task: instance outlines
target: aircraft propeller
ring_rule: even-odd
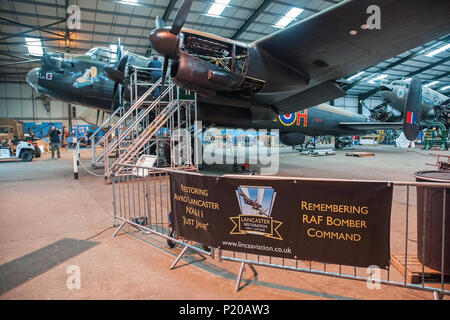
[[[159,17],[157,17],[155,23],[156,29],[152,30],[148,39],[153,49],[164,57],[161,86],[164,85],[168,67],[169,60],[177,59],[179,55],[179,34],[185,22],[193,2],[193,0],[184,0],[176,15],[170,30],[167,29],[163,20]]]
[[[122,58],[122,52],[120,44],[120,39],[118,39],[116,53],[117,61],[108,65],[104,68],[109,78],[115,82],[113,92],[110,112],[113,113],[115,105],[116,95],[119,90],[119,106],[122,102],[122,98],[123,90],[122,85],[125,79],[125,70],[128,58],[128,55],[124,55]]]
[[[116,61],[105,66],[104,69],[109,78],[117,83],[118,82],[122,83],[125,77],[125,69],[128,59],[128,55],[124,55],[122,58],[122,54],[120,44],[120,40],[119,38],[117,44],[116,57],[117,57]]]

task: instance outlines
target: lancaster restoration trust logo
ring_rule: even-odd
[[[282,222],[274,220],[271,215],[276,193],[273,188],[262,186],[239,186],[236,192],[237,197],[240,208],[241,214],[236,217],[229,217],[233,223],[235,225],[229,234],[246,234],[248,233],[260,235],[275,239],[282,240],[282,236],[278,233],[278,229],[282,224]]]

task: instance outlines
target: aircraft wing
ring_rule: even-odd
[[[450,33],[450,0],[435,0],[431,1],[417,0],[348,0],[303,20],[257,41],[253,45],[271,55],[276,59],[284,62],[294,69],[306,74],[309,79],[309,84],[286,99],[274,103],[275,107],[287,112],[296,112],[299,108],[304,108],[343,96],[343,91],[333,88],[333,80],[343,78],[428,42]],[[373,15],[372,11],[367,14],[367,8],[372,5],[377,5],[380,9],[380,29],[362,29],[361,26],[367,24],[368,18]],[[357,35],[351,35],[350,30],[357,30]]]
[[[402,129],[404,123],[400,122],[341,122],[340,125],[346,128],[348,128],[358,130],[381,130],[398,129]]]

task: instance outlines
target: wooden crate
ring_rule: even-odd
[[[406,278],[408,282],[413,284],[417,284],[422,282],[422,265],[419,261],[416,255],[408,254],[407,263],[407,267],[406,271],[407,275]],[[396,270],[400,272],[403,277],[405,273],[405,254],[391,254],[391,264]],[[441,282],[441,272],[427,267],[425,265],[424,270],[424,282]],[[444,283],[450,282],[450,274],[444,274]]]
[[[344,154],[347,156],[362,157],[366,157],[375,156],[375,153],[367,152],[349,152]]]

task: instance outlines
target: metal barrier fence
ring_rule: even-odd
[[[180,173],[180,171],[160,168],[148,168],[131,165],[119,164],[129,170],[119,170],[124,173],[111,176],[113,191],[114,223],[120,221],[114,237],[126,223],[140,230],[166,238],[169,242],[181,244],[184,248],[169,269],[173,269],[189,248],[203,257],[207,255],[214,259],[232,261],[240,263],[235,290],[239,290],[245,264],[247,264],[256,276],[255,266],[261,266],[354,280],[365,281],[374,288],[382,284],[432,292],[436,300],[450,294],[450,274],[443,271],[449,268],[445,263],[445,257],[449,255],[450,248],[445,248],[447,228],[450,218],[446,209],[448,205],[447,191],[450,187],[450,183],[404,182],[381,181],[394,186],[392,208],[390,237],[391,261],[388,270],[378,269],[374,266],[367,268],[322,263],[313,261],[296,260],[224,250],[217,248],[207,249],[196,243],[179,238],[172,233],[169,214],[171,210],[170,191],[170,176],[172,172]],[[424,213],[427,206],[427,193],[436,188],[443,190],[442,201],[442,235],[440,252],[441,261],[439,270],[431,269],[418,260],[425,261],[425,255],[427,250],[425,241],[426,215],[422,215],[423,235],[422,239],[418,239],[417,191],[424,192]],[[273,179],[291,179],[301,183],[301,181],[325,181],[356,182],[375,182],[368,180],[322,179],[291,177],[251,176],[255,181]],[[422,241],[421,257],[418,257],[418,241]],[[217,178],[228,177],[243,177],[234,175],[227,175]],[[193,172],[181,172],[185,174],[200,175]]]

